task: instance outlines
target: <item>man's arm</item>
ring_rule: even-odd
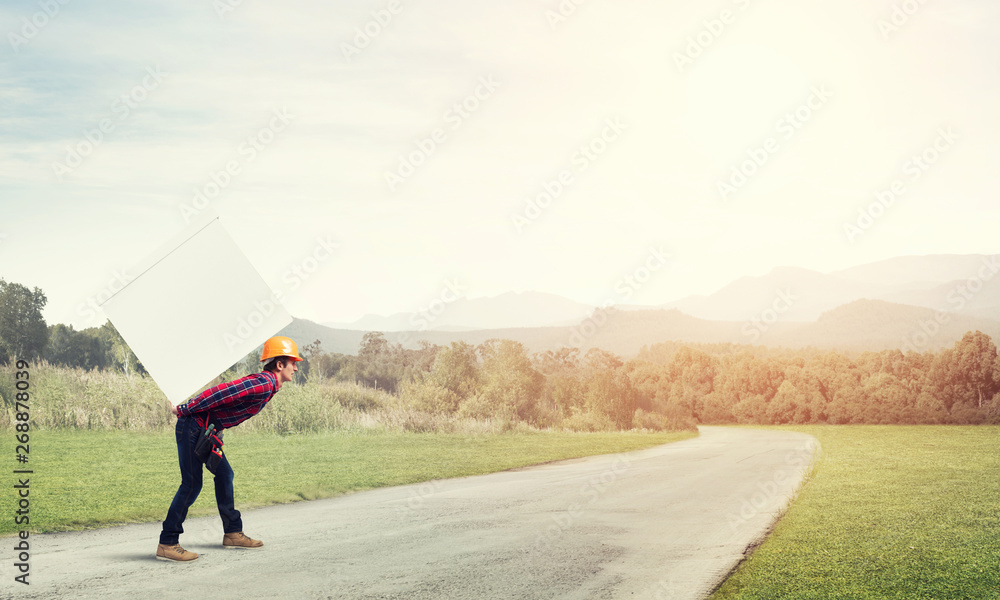
[[[269,378],[260,374],[252,374],[234,381],[220,384],[207,390],[200,395],[181,404],[176,407],[176,415],[181,416],[189,416],[194,413],[209,411],[233,402],[240,398],[259,390],[265,385],[270,384]]]

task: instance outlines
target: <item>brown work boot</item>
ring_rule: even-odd
[[[247,536],[242,531],[240,532],[230,533],[224,534],[223,542],[223,546],[227,548],[258,548],[263,546],[263,542],[259,540],[255,540]]]
[[[168,545],[162,544],[158,544],[156,556],[158,560],[181,562],[188,562],[197,559],[199,555],[193,552],[187,551],[178,544]]]

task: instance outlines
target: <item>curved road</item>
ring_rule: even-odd
[[[218,516],[189,520],[181,544],[203,556],[189,565],[154,560],[159,523],[80,532],[31,536],[31,587],[13,583],[13,561],[4,559],[0,596],[23,598],[339,598],[362,599],[606,598],[695,599],[708,595],[766,533],[797,488],[817,446],[814,438],[798,433],[705,427],[696,439],[620,455],[585,458],[486,475],[357,493],[331,499],[270,507],[243,513],[248,534],[266,541],[263,550],[223,550]]]

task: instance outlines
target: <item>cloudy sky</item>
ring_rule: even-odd
[[[322,322],[421,309],[456,284],[470,297],[536,289],[595,304],[607,301],[655,304],[717,289],[739,276],[764,274],[777,266],[798,266],[826,272],[902,254],[999,252],[996,174],[1000,133],[1000,7],[994,2],[723,0],[714,3],[584,0],[511,0],[504,2],[373,0],[336,2],[239,0],[70,2],[11,0],[0,8],[0,277],[46,291],[48,321],[93,327],[104,320],[86,306],[131,275],[129,268],[184,228],[195,213],[212,209],[268,283],[284,295],[291,314]],[[636,273],[646,279],[629,299],[620,297],[616,283]]]

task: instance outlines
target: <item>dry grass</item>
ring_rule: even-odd
[[[400,432],[478,434],[528,430],[528,426],[499,419],[473,419],[416,410],[407,399],[355,384],[329,381],[311,381],[303,385],[286,384],[259,414],[240,425],[241,430],[264,433],[309,433],[325,431],[370,432]],[[150,377],[131,376],[109,371],[87,371],[53,366],[44,362],[31,365],[31,425],[36,430],[77,430],[154,432],[172,430],[174,419],[170,412],[171,404]],[[11,430],[14,414],[14,367],[0,367],[0,429]]]

